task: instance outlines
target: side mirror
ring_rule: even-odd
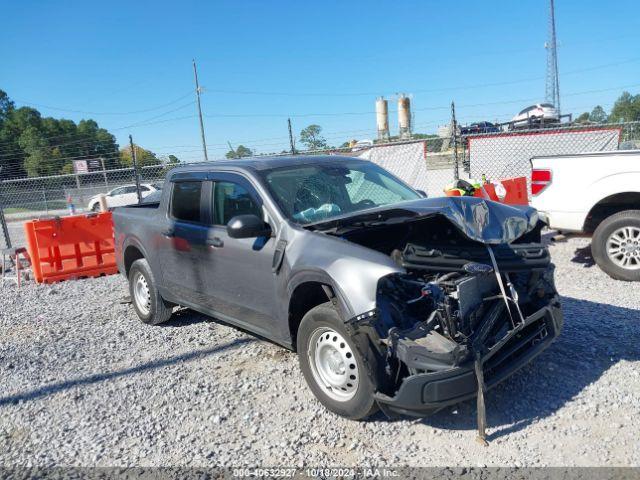
[[[227,233],[229,237],[238,239],[245,238],[267,237],[271,236],[271,230],[270,226],[257,216],[252,214],[248,214],[244,215],[238,215],[231,218],[227,224]]]
[[[424,198],[428,198],[428,196],[426,192],[422,190],[415,190]]]

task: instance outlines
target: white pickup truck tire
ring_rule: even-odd
[[[600,268],[614,279],[628,281],[640,281],[640,210],[626,210],[610,216],[600,223],[593,235],[591,250],[594,259]]]

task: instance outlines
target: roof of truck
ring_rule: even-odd
[[[321,163],[342,163],[346,161],[354,161],[365,162],[357,157],[352,157],[337,155],[292,155],[288,156],[258,157],[250,157],[239,159],[229,159],[183,165],[174,168],[172,172],[208,171],[220,168],[236,168],[250,170],[263,170],[282,167]]]

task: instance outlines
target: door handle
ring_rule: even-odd
[[[220,248],[224,246],[224,244],[223,240],[218,237],[214,237],[206,240],[206,244],[213,247]]]
[[[174,237],[175,235],[175,231],[172,229],[168,229],[160,233],[162,234],[162,235],[168,238]]]

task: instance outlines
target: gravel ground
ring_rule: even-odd
[[[475,443],[475,402],[466,402],[425,419],[388,420],[380,414],[366,422],[348,421],[325,411],[306,388],[294,353],[184,309],[166,326],[150,327],[138,322],[131,306],[118,303],[126,293],[126,283],[119,275],[47,286],[5,287],[0,297],[0,465],[164,466],[267,465],[320,466],[332,465],[529,466],[640,466],[640,442],[636,424],[640,415],[640,298],[637,285],[614,281],[592,265],[584,250],[589,240],[575,239],[551,246],[565,314],[565,329],[558,341],[530,365],[487,394],[489,448]]]

